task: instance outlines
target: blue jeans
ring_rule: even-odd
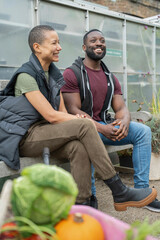
[[[134,187],[137,188],[144,188],[149,187],[149,173],[150,169],[151,151],[151,131],[149,127],[141,123],[133,122],[131,120],[129,127],[129,131],[127,137],[119,141],[115,141],[115,142],[111,140],[106,138],[103,134],[99,133],[100,136],[102,140],[105,145],[118,145],[133,144],[133,150],[132,157],[134,172]],[[94,169],[92,165],[92,194],[96,194],[95,182],[94,175]],[[98,122],[100,123],[104,125],[106,124],[103,122]]]

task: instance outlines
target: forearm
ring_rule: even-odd
[[[123,108],[122,108],[115,113],[115,119],[120,119],[124,120],[124,121],[129,123],[131,119],[131,118],[129,110],[125,107]]]
[[[55,124],[67,121],[74,119],[77,119],[77,116],[75,115],[70,114],[63,112],[59,111],[55,111],[55,109],[53,112],[43,117],[46,119],[46,120],[52,124]]]
[[[115,113],[115,119],[118,120],[120,119],[128,125],[130,121],[131,117],[130,119],[130,113],[127,107],[126,106],[124,101],[121,95],[114,95],[112,101],[112,108]]]
[[[76,107],[71,106],[73,107],[72,108],[68,108],[68,112],[75,115],[78,114],[83,115],[92,120],[94,124],[95,125],[98,132],[103,133],[104,132],[103,128],[105,127],[103,125],[99,123],[94,120],[93,120],[91,116],[85,112],[81,110]]]
[[[98,132],[104,134],[105,129],[104,129],[106,125],[101,124],[95,121],[93,122],[95,122],[95,126],[96,126]]]
[[[25,94],[25,95],[28,100],[37,111],[42,115],[45,120],[51,123],[58,123],[74,119],[78,118],[77,117],[71,114],[66,113],[68,112],[62,112],[66,110],[65,109],[61,103],[60,107],[61,111],[56,111],[46,99],[42,94],[40,91],[32,91],[34,92],[29,92]]]
[[[61,92],[60,94],[60,100],[59,111],[67,113],[67,112],[64,102],[63,97]]]
[[[119,125],[118,131],[116,133],[116,140],[120,141],[121,139],[125,138],[128,134],[130,121],[131,117],[130,118],[130,113],[126,107],[122,108],[118,111],[116,111],[115,120],[113,123],[114,126]]]
[[[75,115],[77,114],[86,116],[87,118],[92,119],[90,115],[85,112],[81,110],[76,107],[71,107],[73,108],[67,108],[68,112],[69,113]]]

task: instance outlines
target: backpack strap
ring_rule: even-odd
[[[74,73],[76,77],[79,89],[80,89],[80,95],[82,101],[84,98],[84,93],[83,88],[81,83],[82,81],[82,77],[81,72],[79,67],[74,64],[71,66],[67,68],[70,69],[74,72]]]
[[[78,84],[79,88],[80,87],[81,77],[80,69],[74,64],[71,66],[67,68],[71,69],[73,71],[76,77]]]

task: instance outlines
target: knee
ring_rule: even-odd
[[[150,127],[146,126],[148,125],[143,124],[139,124],[140,126],[140,132],[139,130],[140,134],[140,137],[144,139],[145,142],[151,142],[151,131]]]
[[[81,158],[86,158],[88,156],[86,151],[82,143],[78,140],[74,140],[70,142],[70,154],[73,155],[73,154],[77,156],[81,156]]]
[[[141,138],[146,139],[144,140],[148,142],[148,140],[151,141],[151,131],[150,127],[147,126],[147,125],[140,123],[135,122],[131,122],[130,124],[130,128],[132,136],[137,138],[138,139],[143,139]]]
[[[78,119],[80,126],[82,126],[82,128],[84,128],[88,130],[88,129],[91,130],[91,129],[96,130],[95,126],[93,122],[94,121],[92,121],[88,119]]]
[[[87,126],[90,127],[94,127],[94,124],[92,120],[88,119],[83,119],[83,123]]]
[[[144,136],[148,139],[151,139],[151,131],[150,127],[146,126],[148,125],[142,124],[141,123],[142,127],[142,132]]]

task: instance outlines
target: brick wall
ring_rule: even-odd
[[[143,18],[145,18],[153,16],[160,14],[160,0],[86,0],[86,1],[94,3],[99,4],[106,6],[110,10],[127,14]]]

